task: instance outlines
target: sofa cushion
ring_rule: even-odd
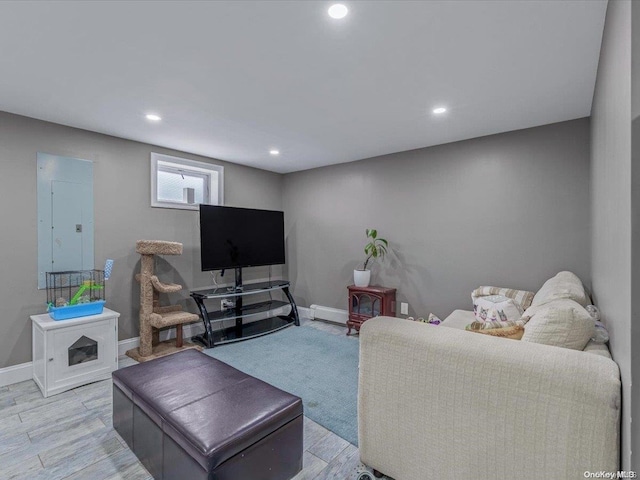
[[[475,316],[473,312],[468,310],[463,310],[459,309],[454,311],[442,321],[441,326],[447,326],[445,327],[455,328],[463,330],[470,324],[475,321]]]
[[[590,340],[585,347],[583,351],[589,353],[601,356],[607,358],[611,359],[612,358],[608,348],[606,344],[601,344],[597,343],[592,340]]]
[[[482,286],[475,289],[472,293],[472,299],[474,303],[477,298],[496,295],[501,295],[512,299],[521,305],[523,310],[525,310],[530,306],[534,296],[534,292],[513,289],[509,288],[489,286]]]
[[[475,317],[474,312],[467,310],[463,310],[459,309],[453,311],[450,315],[445,318],[440,325],[446,327],[469,331],[468,327],[477,320]]]
[[[468,325],[474,321],[475,317],[472,311],[459,309],[454,311],[442,321],[441,326],[445,326],[451,328],[455,328],[464,330]],[[612,357],[606,344],[597,344],[590,339],[583,351],[589,353],[605,357],[611,359]]]
[[[535,295],[530,306],[538,306],[560,299],[570,299],[585,307],[590,304],[590,299],[584,288],[583,284],[577,276],[571,272],[565,271],[557,273],[557,275],[547,280]]]
[[[578,350],[583,350],[593,335],[595,326],[595,321],[581,305],[570,299],[558,299],[542,305],[529,307],[522,317],[528,317],[522,341],[551,345]]]

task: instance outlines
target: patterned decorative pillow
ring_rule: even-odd
[[[496,295],[504,296],[512,299],[522,307],[523,311],[527,309],[531,304],[535,295],[534,292],[499,287],[487,286],[481,286],[474,290],[471,295],[475,306],[475,301],[477,298]]]
[[[476,318],[476,322],[480,322],[483,324],[482,329],[488,329],[508,327],[519,325],[524,325],[521,319],[524,311],[521,305],[511,298],[501,295],[490,295],[478,297],[474,299],[474,314]]]

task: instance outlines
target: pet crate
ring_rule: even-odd
[[[55,272],[46,272],[47,303],[49,315],[55,320],[61,320],[102,313],[105,300],[105,279],[104,270],[92,270]]]

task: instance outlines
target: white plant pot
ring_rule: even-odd
[[[354,282],[355,286],[361,287],[365,287],[369,286],[370,282],[371,272],[370,270],[354,270]]]

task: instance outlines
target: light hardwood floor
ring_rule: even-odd
[[[34,381],[30,380],[5,387],[0,387],[0,479],[54,480],[58,479],[89,480],[144,480],[152,478],[112,427],[111,380],[94,383],[44,399]],[[320,425],[305,417],[304,422],[304,468],[294,480],[355,480],[364,467],[360,464],[357,448]],[[305,321],[306,325],[334,334],[345,334],[346,328],[321,322]],[[119,369],[137,363],[127,357],[120,357]]]

